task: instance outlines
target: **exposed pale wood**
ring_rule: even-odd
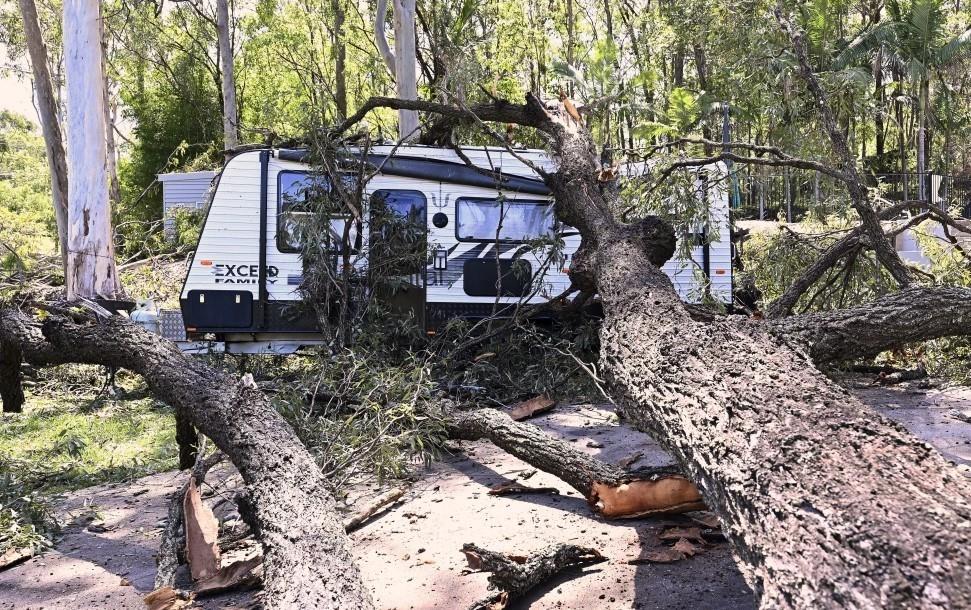
[[[416,14],[416,0],[394,0],[395,48],[395,75],[398,97],[407,100],[418,100],[417,87],[416,30],[415,26]],[[399,141],[416,141],[420,135],[418,130],[419,124],[417,112],[402,109],[399,113]]]
[[[116,298],[122,292],[116,271],[112,238],[106,134],[104,76],[101,39],[100,4],[98,0],[66,0],[63,5],[63,28],[64,56],[67,78],[67,163],[70,180],[68,191],[68,249],[66,281],[69,298],[80,296],[88,298]]]
[[[358,528],[373,516],[385,508],[400,499],[408,490],[404,487],[399,487],[387,491],[371,499],[364,505],[343,520],[343,526],[346,532],[350,532]]]

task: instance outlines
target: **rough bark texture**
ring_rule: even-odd
[[[67,118],[69,188],[68,193],[68,248],[66,281],[69,297],[112,298],[119,296],[121,289],[115,266],[111,221],[105,111],[104,73],[101,41],[100,4],[98,0],[66,0],[63,6],[63,33],[67,80]]]
[[[971,604],[971,533],[966,526],[971,513],[971,491],[964,476],[930,447],[870,410],[816,370],[810,361],[758,326],[724,317],[704,323],[693,321],[665,275],[648,258],[641,245],[624,238],[609,217],[608,206],[592,178],[599,169],[586,134],[563,127],[555,132],[555,147],[563,162],[552,184],[560,208],[594,245],[591,267],[606,311],[600,334],[603,369],[624,413],[640,429],[651,432],[674,456],[700,489],[708,506],[721,518],[745,575],[764,607],[963,607]]]
[[[470,411],[457,411],[449,414],[448,425],[450,439],[473,440],[487,439],[500,448],[538,469],[556,476],[581,493],[595,512],[607,518],[628,518],[653,514],[667,514],[704,509],[697,488],[675,467],[664,467],[630,472],[597,459],[577,449],[568,443],[552,437],[534,425],[515,421],[505,413],[494,409],[484,408]]]
[[[491,572],[489,578],[490,588],[496,588],[498,592],[472,606],[470,610],[492,610],[505,608],[510,600],[523,596],[531,589],[566,569],[599,563],[607,560],[595,549],[565,544],[552,545],[526,557],[505,555],[488,550],[467,542],[462,549],[473,569]]]
[[[971,289],[956,287],[935,287],[931,288],[910,288],[896,292],[861,307],[800,315],[768,322],[770,332],[791,345],[805,349],[815,363],[821,364],[875,356],[883,351],[897,348],[910,343],[948,336],[971,335]]]
[[[265,552],[265,604],[269,608],[372,608],[372,603],[349,551],[349,542],[319,468],[293,431],[258,390],[248,388],[226,374],[181,353],[176,346],[120,318],[110,318],[99,323],[68,320],[59,313],[46,316],[42,322],[16,309],[0,309],[0,343],[18,346],[25,361],[38,366],[77,362],[126,368],[141,375],[157,397],[188,415],[194,425],[223,451],[237,467],[246,483],[254,530]]]
[[[611,217],[610,190],[596,180],[601,168],[591,137],[559,108],[547,107],[531,96],[525,105],[503,115],[497,105],[490,111],[510,123],[521,117],[550,136],[560,169],[546,179],[555,194],[558,219],[580,230],[588,264],[572,272],[586,275],[602,296],[605,314],[601,329],[602,371],[628,420],[663,443],[702,491],[706,504],[721,520],[746,578],[765,608],[876,607],[971,608],[971,490],[965,477],[936,451],[868,408],[820,373],[808,358],[771,335],[766,326],[723,316],[695,322],[665,275],[652,263],[647,246]]]
[[[47,49],[40,29],[40,25],[34,0],[18,0],[25,32],[25,40],[30,60],[37,108],[45,143],[45,150],[51,177],[52,197],[63,268],[67,269],[67,211],[68,189],[67,165],[58,113],[57,103],[49,70]]]

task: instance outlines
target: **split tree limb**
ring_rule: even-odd
[[[672,514],[705,508],[696,487],[675,467],[665,467],[629,472],[584,453],[566,442],[551,436],[532,424],[514,421],[506,413],[490,408],[482,408],[469,411],[456,411],[448,415],[448,431],[450,439],[473,440],[487,439],[498,447],[538,469],[558,477],[583,495],[593,511],[607,518],[628,518],[656,514]]]
[[[208,471],[226,457],[222,452],[216,451],[208,456],[197,459],[187,480],[171,496],[168,507],[166,527],[163,531],[159,547],[157,572],[154,585],[155,590],[165,587],[173,587],[175,583],[175,578],[179,563],[179,552],[185,545],[184,519],[183,502],[189,487],[189,480],[195,480],[197,485],[201,485]]]
[[[593,549],[574,545],[562,544],[552,545],[526,557],[508,556],[485,549],[471,543],[466,543],[462,549],[472,569],[491,572],[489,578],[490,588],[498,589],[498,592],[472,605],[469,610],[500,610],[506,607],[509,601],[523,596],[531,589],[566,569],[596,564],[607,560],[599,552]]]
[[[264,550],[266,608],[372,608],[372,601],[351,556],[349,541],[336,514],[335,502],[316,463],[290,427],[259,391],[246,387],[223,372],[185,355],[173,344],[121,318],[113,317],[95,323],[61,307],[41,319],[13,308],[0,308],[0,343],[18,347],[25,361],[40,366],[73,362],[122,367],[142,375],[155,396],[187,414],[195,426],[233,461],[245,481],[252,510],[252,527]]]

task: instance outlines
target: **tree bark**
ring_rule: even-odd
[[[554,544],[526,557],[504,555],[483,548],[471,543],[465,543],[462,549],[471,567],[478,570],[490,572],[489,581],[490,589],[497,589],[498,592],[472,605],[470,610],[492,610],[506,608],[509,601],[523,596],[531,589],[568,568],[590,565],[608,560],[594,549],[565,544]]]
[[[454,411],[448,415],[449,438],[464,440],[487,439],[500,448],[538,469],[556,476],[581,493],[595,513],[608,518],[629,518],[653,514],[668,514],[705,509],[696,488],[676,467],[664,467],[630,472],[606,463],[575,448],[568,443],[550,436],[534,425],[515,421],[506,414],[495,409],[483,408],[470,411]]]
[[[910,288],[896,292],[863,306],[848,309],[799,315],[769,322],[769,331],[794,346],[804,349],[817,365],[859,358],[872,358],[881,352],[912,343],[949,336],[971,336],[971,289],[956,287],[933,287],[929,288]]]
[[[36,103],[45,144],[45,148],[51,180],[53,204],[63,271],[67,273],[68,225],[68,183],[67,166],[56,99],[49,69],[47,49],[40,29],[40,25],[34,0],[18,0],[25,32],[25,39],[31,65]]]
[[[338,118],[346,118],[348,110],[346,79],[346,48],[344,26],[345,28],[345,11],[341,0],[332,0],[332,8],[334,15],[333,35],[332,37],[334,64],[335,88],[335,101]]]
[[[216,19],[221,79],[224,137],[224,150],[233,150],[238,144],[238,123],[233,49],[230,31],[231,27],[228,0],[216,0]]]
[[[417,101],[416,34],[415,30],[416,8],[416,0],[393,0],[393,14],[395,34],[395,51],[391,52],[385,33],[385,21],[387,17],[387,0],[378,0],[375,15],[375,41],[386,66],[395,79],[397,97],[402,100]],[[417,112],[407,108],[398,108],[399,141],[415,141],[420,135],[418,128],[419,124]]]
[[[15,345],[0,341],[0,400],[2,400],[2,412],[21,413],[25,399],[22,384],[22,357]]]
[[[176,574],[180,562],[179,555],[185,544],[184,519],[184,500],[189,488],[189,479],[195,479],[197,487],[201,485],[208,471],[226,457],[221,452],[217,451],[204,458],[199,459],[191,466],[192,470],[185,482],[179,489],[172,494],[168,505],[166,526],[162,533],[161,540],[159,546],[156,577],[154,583],[154,589],[174,586]]]
[[[158,398],[187,414],[193,424],[230,458],[240,472],[247,487],[247,506],[252,507],[250,524],[262,544],[265,561],[265,607],[270,608],[369,608],[374,607],[352,558],[348,540],[323,477],[311,455],[260,391],[248,388],[221,371],[183,354],[176,346],[120,318],[113,317],[97,322],[67,319],[70,309],[48,314],[43,321],[15,309],[0,309],[0,344],[17,346],[25,361],[38,366],[75,362],[121,367],[140,374]]]
[[[583,243],[570,273],[574,282],[594,284],[602,299],[605,313],[600,332],[602,369],[622,412],[639,429],[651,433],[676,459],[680,467],[698,485],[707,506],[720,517],[744,575],[765,608],[839,607],[971,607],[971,534],[966,525],[971,516],[971,488],[956,467],[897,425],[873,412],[819,372],[808,358],[772,335],[766,326],[731,317],[714,317],[705,322],[694,321],[651,253],[658,249],[611,216],[611,188],[596,180],[601,168],[591,135],[569,119],[563,107],[548,107],[529,95],[526,105],[507,113],[491,109],[505,123],[518,116],[546,133],[559,163],[558,171],[544,176],[554,195],[557,218],[580,231]]]
[[[63,7],[63,33],[67,80],[68,170],[71,177],[68,192],[68,247],[66,283],[69,298],[80,296],[88,298],[115,298],[121,294],[121,286],[116,272],[112,237],[106,133],[104,77],[101,37],[100,3],[96,0],[67,0]]]

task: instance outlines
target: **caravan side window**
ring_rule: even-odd
[[[554,216],[551,202],[544,200],[518,200],[479,198],[459,198],[456,202],[456,236],[459,241],[496,241],[498,231],[498,240],[506,242],[523,242],[551,235],[554,230]]]
[[[319,212],[326,209],[326,200],[330,191],[330,183],[326,177],[305,172],[283,171],[278,174],[277,248],[281,252],[293,253],[302,251],[302,235],[306,230],[306,223],[314,212]],[[328,251],[332,253],[341,253],[341,243],[346,223],[350,221],[350,217],[342,214],[331,216],[329,230],[322,240],[328,244]],[[361,239],[360,227],[355,223],[349,234],[353,252],[359,251]]]

